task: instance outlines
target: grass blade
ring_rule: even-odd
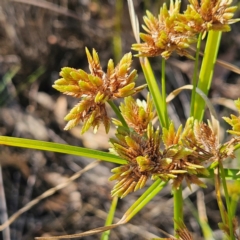
[[[55,152],[73,155],[86,157],[91,158],[98,159],[109,162],[120,164],[126,164],[127,162],[128,161],[122,159],[119,157],[109,153],[101,151],[95,150],[79,147],[63,144],[48,142],[43,141],[12,137],[0,136],[0,144],[10,146],[40,150]]]
[[[125,223],[127,222],[135,216],[142,208],[162,190],[167,183],[168,182],[164,182],[160,179],[158,179],[147,189],[135,203],[131,205],[131,206],[126,212],[122,218],[119,222],[120,223]]]

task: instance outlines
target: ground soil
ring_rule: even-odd
[[[50,2],[38,1],[16,1],[0,0],[0,135],[10,136],[62,143],[106,151],[110,148],[108,142],[109,136],[114,137],[115,128],[113,126],[107,136],[101,127],[96,135],[90,131],[80,136],[81,125],[69,131],[63,131],[65,124],[63,119],[71,107],[77,103],[76,99],[61,94],[52,88],[54,81],[59,78],[59,72],[62,67],[66,66],[88,70],[85,52],[85,45],[90,49],[94,48],[98,51],[103,68],[106,68],[108,59],[112,58],[118,61],[117,48],[121,55],[131,50],[131,44],[135,42],[131,28],[127,6],[125,2],[122,10],[117,13],[115,1],[63,0],[54,0]],[[111,174],[110,170],[116,165],[102,162],[97,167],[85,173],[78,179],[53,195],[39,202],[10,225],[10,239],[6,231],[1,234],[0,239],[9,240],[29,240],[39,236],[50,236],[76,233],[103,226],[111,201],[111,189],[114,183],[107,181]],[[0,163],[1,161],[8,217],[50,188],[54,187],[93,161],[92,159],[54,153],[1,146]],[[110,239],[117,240],[123,239],[128,240],[150,239],[155,236],[165,236],[160,233],[159,228],[173,235],[173,203],[170,184],[126,225],[112,231]],[[239,76],[217,64],[210,96],[215,102],[219,117],[230,113],[230,109],[223,105],[229,104],[228,100],[237,99],[240,95],[240,81]],[[170,59],[167,65],[168,92],[191,81],[193,62],[189,60],[175,56]],[[224,33],[221,45],[219,57],[227,62],[240,66],[240,24],[234,24],[230,33]],[[192,213],[197,201],[203,201],[201,188],[193,188],[191,193],[187,187],[184,191],[186,202],[185,213],[186,223],[190,231],[194,232],[195,239],[201,239],[201,232],[198,224]],[[206,209],[210,226],[214,229],[216,239],[222,239],[217,224],[220,220],[212,183],[208,183],[208,189],[204,191]],[[189,105],[190,93],[184,93],[169,106],[169,111],[172,119],[178,124],[183,123],[189,114]],[[115,223],[123,214],[140,195],[144,191],[139,191],[119,201]],[[143,75],[136,57],[132,65],[139,70],[138,84],[144,83]],[[135,6],[140,19],[144,13],[144,1],[138,1]],[[150,60],[157,75],[160,76],[160,58]],[[149,1],[149,7],[154,13],[158,11],[161,1]],[[114,41],[120,37],[122,49],[115,45]],[[83,238],[87,240],[100,238],[100,234]],[[148,94],[146,90],[137,97],[143,98]],[[113,115],[109,108],[109,113]]]

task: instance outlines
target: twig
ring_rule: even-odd
[[[59,14],[67,15],[65,16],[71,17],[78,20],[82,20],[83,19],[72,11],[67,9],[67,8],[48,2],[44,0],[38,1],[40,0],[12,0],[10,1],[15,2],[27,4],[43,8],[49,10],[50,10]]]
[[[28,178],[27,185],[27,187],[24,194],[23,200],[23,204],[21,204],[25,206],[29,201],[30,201],[34,185],[36,181],[36,166],[34,166],[31,174]],[[21,234],[23,233],[23,229],[26,222],[26,214],[23,214],[19,220],[18,222],[17,220],[18,226],[18,230],[19,234],[18,238],[22,238]]]
[[[8,221],[8,217],[7,210],[6,202],[4,188],[2,174],[2,168],[0,165],[0,216],[1,222],[5,222]],[[3,240],[11,240],[10,235],[10,230],[8,226],[7,225],[2,234]]]

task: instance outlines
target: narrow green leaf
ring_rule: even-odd
[[[240,180],[240,174],[238,174],[240,170],[238,169],[223,169],[225,176],[226,180]],[[209,173],[209,175],[207,176],[197,176],[201,178],[206,178],[213,179],[214,177],[214,169],[208,169]]]
[[[0,136],[0,144],[8,146],[12,146],[16,147],[27,148],[31,149],[48,151],[61,153],[74,155],[86,157],[90,158],[99,159],[104,161],[111,162],[119,164],[126,164],[127,162],[128,161],[122,159],[119,157],[109,153],[101,151],[95,150],[79,147],[69,145],[42,141],[28,139],[22,138],[8,137],[4,136]]]
[[[122,218],[119,223],[125,223],[129,221],[131,219],[152,199],[162,190],[167,183],[168,182],[164,182],[160,179],[158,179],[146,190],[136,202],[131,205],[131,206],[126,212]]]
[[[108,226],[112,224],[114,216],[118,201],[118,197],[116,196],[112,199],[112,203],[109,211],[108,216],[105,223],[105,226]],[[103,233],[101,236],[101,240],[107,240],[109,239],[110,231],[109,229],[108,231],[104,232]]]

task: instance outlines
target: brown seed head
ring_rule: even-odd
[[[228,25],[234,23],[240,20],[237,19],[233,20],[232,18],[234,13],[237,9],[237,6],[230,6],[233,0],[201,0],[200,5],[198,0],[189,0],[190,4],[187,9],[184,13],[183,17],[185,17],[186,24],[192,27],[193,31],[197,33],[206,32],[210,30],[225,31],[230,31],[230,26]]]
[[[140,33],[140,37],[145,42],[143,43],[132,44],[132,49],[140,52],[137,56],[142,56],[151,57],[160,55],[166,59],[175,51],[180,55],[184,55],[188,57],[191,57],[185,49],[189,47],[189,45],[197,40],[195,35],[189,29],[184,27],[184,25],[181,25],[182,28],[179,31],[179,25],[181,24],[178,20],[179,13],[180,7],[180,1],[176,0],[175,3],[172,0],[170,4],[170,8],[168,11],[166,4],[164,4],[160,11],[158,18],[154,17],[149,11],[146,12],[146,16],[144,18],[145,26],[142,28],[148,33]]]
[[[153,103],[148,94],[147,99],[147,101],[142,101],[138,100],[136,101],[130,96],[125,98],[123,103],[120,104],[120,111],[129,127],[133,128],[134,130],[135,131],[141,135],[147,131],[148,124],[152,121],[155,115],[155,113],[153,110]]]
[[[84,123],[82,130],[82,134],[92,126],[96,132],[101,123],[103,123],[107,133],[110,126],[110,120],[107,114],[106,107],[105,105],[108,100],[125,97],[136,93],[142,90],[145,86],[135,87],[135,80],[137,76],[136,70],[130,71],[132,61],[132,57],[131,53],[125,54],[118,65],[115,68],[113,61],[109,60],[106,74],[102,69],[97,52],[93,48],[92,55],[90,53],[86,47],[86,52],[89,64],[90,74],[80,69],[79,70],[67,67],[64,67],[60,73],[61,79],[56,80],[53,86],[54,88],[63,93],[81,99],[79,103],[75,106],[65,118],[68,123],[64,129],[68,130],[74,127],[80,122]]]

